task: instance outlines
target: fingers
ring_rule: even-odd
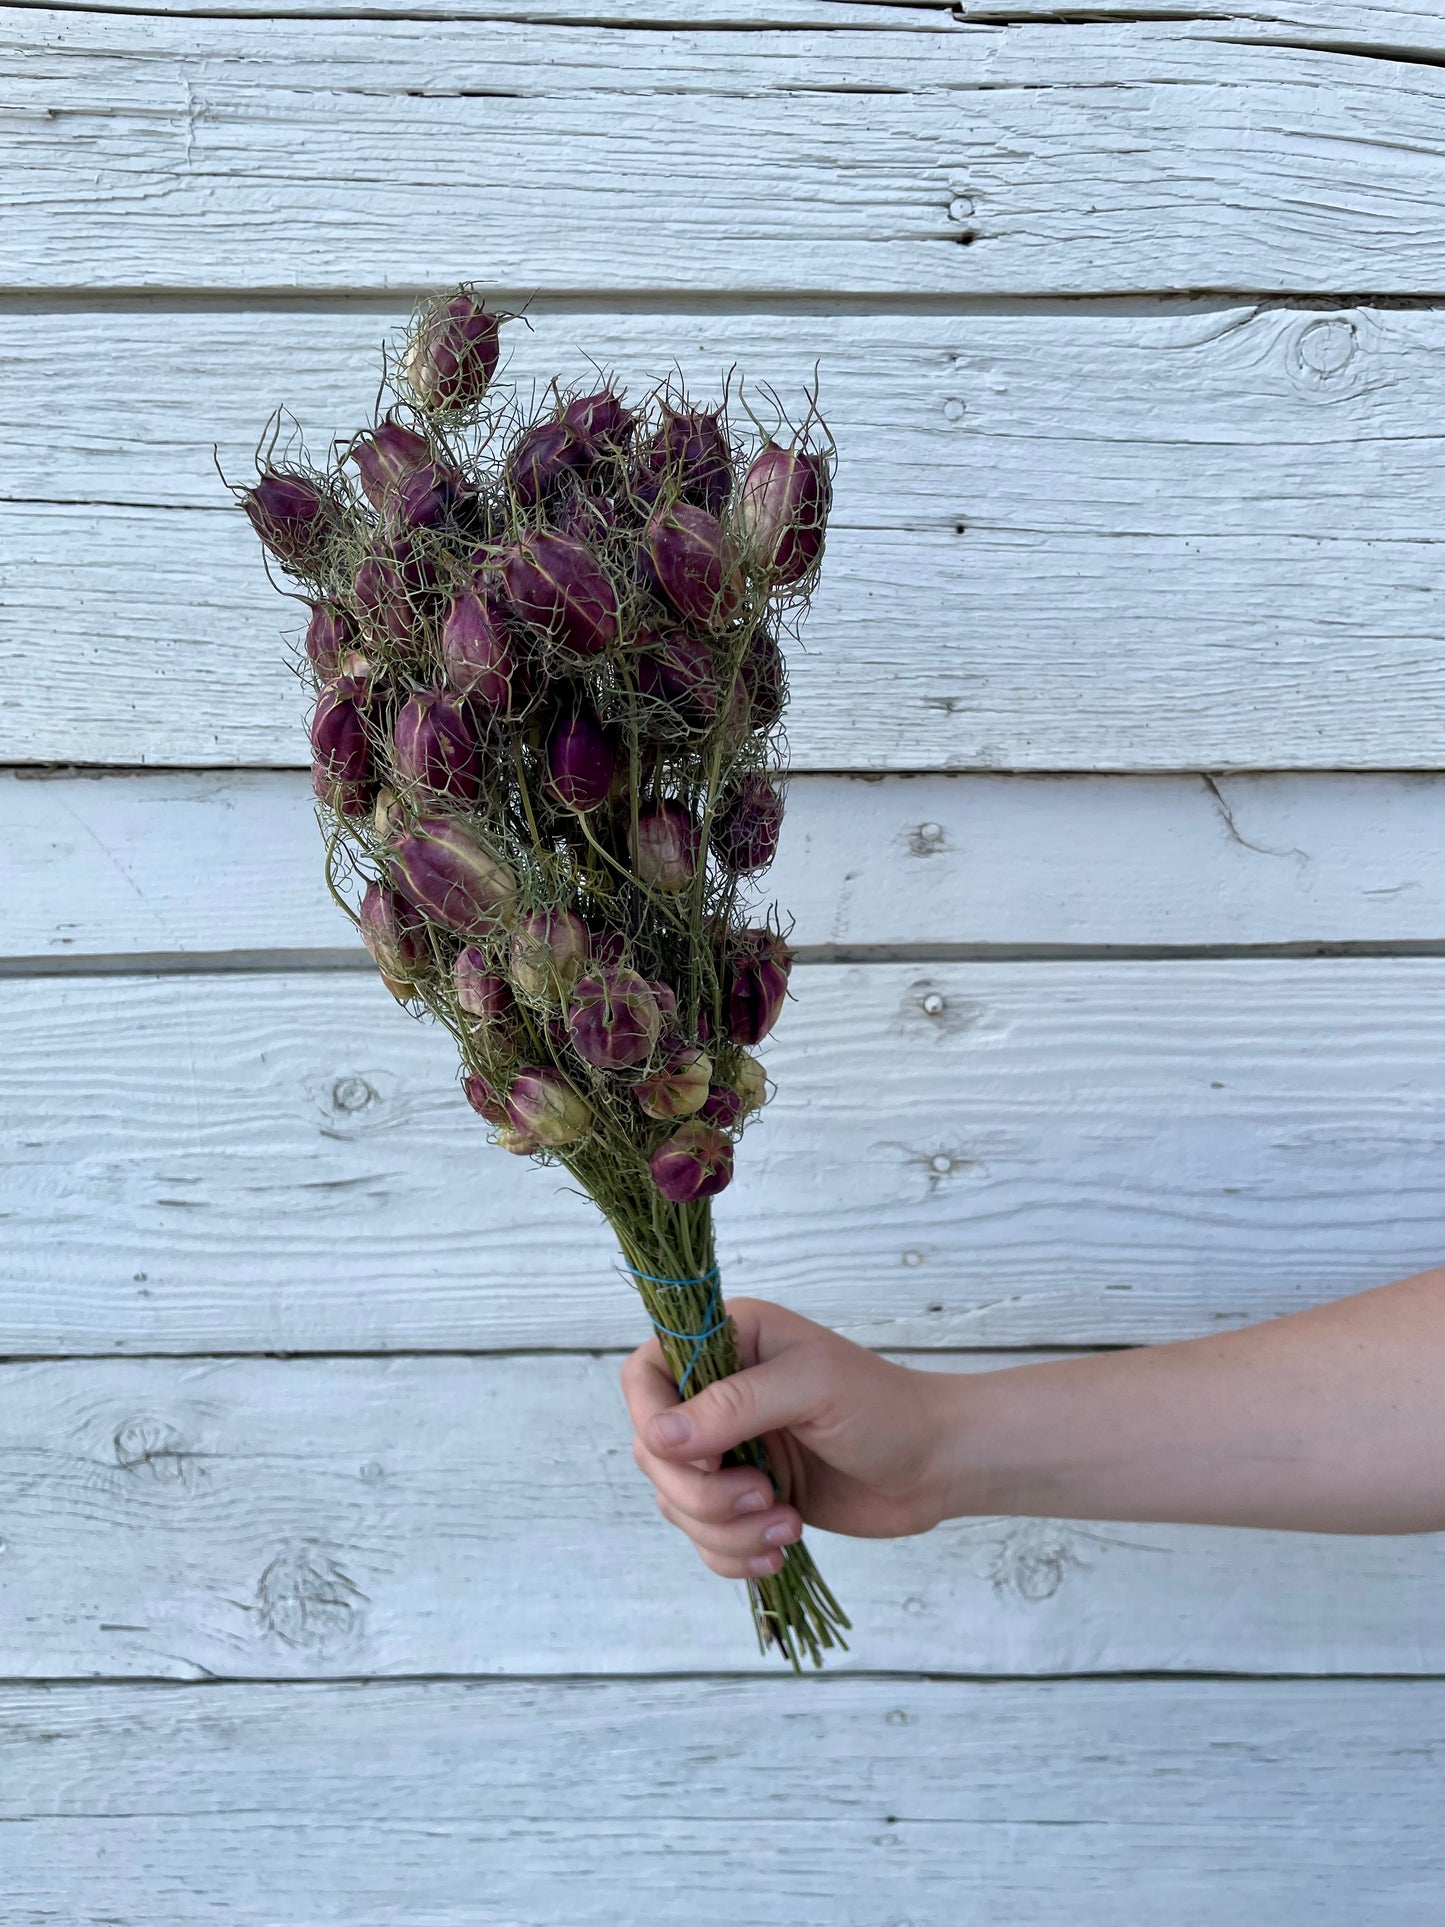
[[[802,1536],[802,1520],[793,1508],[778,1505],[757,1516],[720,1525],[704,1525],[676,1509],[659,1493],[657,1503],[661,1514],[691,1538],[705,1564],[713,1571],[729,1578],[763,1577],[778,1572],[783,1562],[783,1548]]]
[[[656,1341],[650,1341],[628,1360],[621,1377],[634,1425],[645,1447],[657,1458],[678,1462],[710,1460],[751,1439],[805,1423],[812,1416],[822,1390],[815,1351],[805,1345],[769,1356],[680,1403]]]

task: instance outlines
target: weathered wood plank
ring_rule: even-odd
[[[1250,539],[975,530],[964,533],[836,528],[804,651],[793,653],[792,759],[799,769],[1084,769],[1435,768],[1439,763],[1440,605],[1445,589],[1445,544],[1260,535]],[[165,765],[295,764],[304,754],[303,701],[279,640],[296,609],[269,588],[245,518],[220,511],[0,506],[0,760]]]
[[[1438,1824],[1444,1685],[1431,1682],[966,1682],[836,1677],[810,1680],[571,1683],[434,1683],[5,1689],[0,1700],[13,1770],[5,1781],[6,1844],[0,1898],[13,1927],[317,1926],[343,1920],[356,1927],[611,1927],[619,1920],[740,1927],[777,1916],[806,1927],[902,1921],[1011,1921],[1034,1927],[1113,1927],[1121,1920],[1212,1927],[1263,1916],[1320,1927],[1434,1927],[1445,1857]]]
[[[614,1357],[55,1361],[0,1367],[0,1467],[7,1545],[0,1671],[5,1677],[270,1677],[776,1671],[758,1655],[740,1587],[715,1579],[661,1519],[631,1458]],[[997,1675],[1137,1671],[1429,1673],[1445,1672],[1445,1630],[1437,1606],[1445,1576],[1445,1536],[1339,1538],[1047,1521],[963,1520],[891,1545],[810,1533],[810,1543],[854,1622],[847,1668]],[[977,1356],[939,1360],[955,1372],[989,1364]]]
[[[1150,290],[1341,288],[1439,293],[1445,177],[1445,75],[1431,67],[1272,47],[1230,45],[1130,27],[790,34],[652,32],[449,21],[376,20],[360,35],[344,22],[149,19],[21,11],[5,38],[13,209],[0,250],[0,282],[17,289],[414,287],[483,271],[499,286],[1036,294]]]
[[[1323,959],[1306,961],[815,966],[797,973],[796,999],[766,1053],[779,1095],[741,1149],[738,1183],[720,1200],[721,1252],[729,1289],[772,1294],[872,1345],[975,1346],[1146,1341],[1255,1319],[1438,1263],[1445,1241],[1445,960]],[[637,1342],[638,1320],[594,1211],[563,1179],[493,1151],[457,1091],[447,1038],[403,1019],[378,982],[358,972],[277,977],[59,978],[10,982],[0,1005],[0,1115],[7,1124],[6,1275],[0,1298],[0,1352],[613,1347]]]
[[[1234,42],[1267,41],[1338,49],[1355,54],[1408,59],[1445,52],[1445,20],[1438,7],[1405,0],[1251,0],[1247,12],[1233,0],[1151,0],[1147,18],[1158,27]],[[1088,6],[1063,8],[1054,0],[960,0],[952,11],[962,23],[976,25],[1050,25],[1064,13],[1087,27],[1137,21],[1141,15],[1138,0],[1089,0]],[[1284,34],[1300,37],[1292,42],[1283,41]]]
[[[312,16],[333,13],[361,21],[433,15],[484,22],[572,25],[624,28],[677,26],[693,29],[762,28],[848,28],[887,32],[914,30],[936,32],[946,23],[947,7],[938,0],[774,0],[688,0],[686,5],[634,0],[527,0],[524,8],[509,0],[384,0],[308,0],[304,11]],[[116,0],[115,11],[184,15],[203,12],[209,17],[275,18],[302,12],[301,7],[272,2],[267,12],[253,0]]]
[[[1441,438],[1433,426],[1445,413],[1445,310],[1308,308],[1161,302],[1141,313],[1091,310],[947,315],[530,311],[528,329],[512,329],[508,373],[524,395],[553,376],[586,377],[589,358],[639,393],[676,361],[698,394],[717,394],[730,367],[797,399],[816,374],[839,449],[836,516],[843,525],[1116,535],[1119,531],[1212,539],[1286,533],[1316,538],[1437,541]],[[223,502],[212,451],[232,476],[248,475],[262,423],[283,398],[319,449],[354,430],[375,395],[380,343],[405,323],[406,303],[389,308],[0,312],[0,363],[7,369],[0,418],[0,467],[8,498],[212,508]]]
[[[764,881],[764,895],[795,917],[795,947],[1304,944],[1445,941],[1441,851],[1445,776],[1311,774],[1201,777],[803,776],[793,780],[779,859]],[[0,958],[43,967],[95,959],[238,961],[348,951],[362,964],[366,956],[324,888],[309,780],[295,772],[96,774],[0,772]]]

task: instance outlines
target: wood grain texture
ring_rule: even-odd
[[[779,1093],[741,1149],[738,1183],[720,1200],[721,1252],[728,1288],[776,1296],[870,1344],[912,1347],[1124,1342],[1175,1337],[1283,1312],[1437,1263],[1445,1244],[1445,962],[1426,958],[1300,961],[819,966],[797,972],[796,998],[765,1053]],[[532,1348],[634,1344],[639,1326],[599,1220],[561,1177],[494,1152],[457,1090],[448,1040],[400,1015],[377,980],[356,972],[12,981],[0,1006],[0,1115],[7,1121],[6,1274],[0,1304],[0,1352]]]
[[[1090,945],[1123,946],[1445,941],[1445,775],[1313,775],[1219,777],[803,776],[792,781],[780,853],[760,892],[794,918],[795,948]],[[0,960],[47,969],[126,958],[170,968],[185,957],[218,963],[258,956],[302,964],[344,951],[369,969],[364,950],[324,888],[310,782],[297,772],[97,774],[0,773]]]
[[[719,395],[729,369],[741,369],[754,402],[765,382],[797,405],[815,375],[839,450],[835,518],[842,526],[1117,535],[1122,531],[1217,542],[1285,533],[1315,539],[1436,541],[1445,393],[1445,312],[1435,308],[1310,307],[1166,302],[1127,312],[1084,309],[942,315],[577,310],[533,305],[528,328],[512,327],[505,376],[527,397],[554,375],[587,380],[597,364],[638,394],[676,362],[700,396]],[[216,508],[224,503],[213,456],[237,479],[249,475],[262,423],[284,398],[317,450],[354,431],[375,397],[381,344],[405,325],[407,305],[288,310],[244,305],[237,308],[0,312],[0,474],[8,498]]]
[[[6,1542],[0,1674],[9,1677],[265,1677],[777,1672],[757,1651],[741,1587],[715,1578],[658,1514],[632,1456],[614,1357],[376,1359],[51,1362],[0,1367],[0,1469]],[[926,1536],[889,1544],[811,1533],[808,1542],[855,1623],[843,1669],[989,1675],[1148,1671],[1395,1674],[1445,1672],[1445,1628],[1436,1609],[1445,1577],[1445,1534],[1383,1539],[989,1518],[952,1521]],[[947,1357],[945,1370],[978,1370],[988,1359]]]
[[[1445,76],[1430,66],[1192,39],[1149,27],[966,29],[943,23],[937,33],[691,34],[432,20],[371,22],[199,20],[19,11],[3,43],[15,206],[0,249],[0,282],[27,289],[416,287],[478,273],[509,287],[1039,294],[1151,290],[1339,288],[1439,293],[1445,174]]]
[[[1264,534],[1252,538],[836,529],[803,650],[791,654],[793,764],[800,769],[1210,770],[1292,768],[1435,768],[1439,762],[1442,668],[1438,612],[1445,589],[1445,545],[1412,541],[1353,541]],[[195,510],[11,505],[0,510],[0,761],[168,765],[294,764],[305,754],[304,704],[280,639],[296,632],[295,608],[270,589],[244,517]],[[58,585],[65,588],[66,648],[55,644]]]
[[[1438,1823],[1444,1685],[1414,1682],[966,1682],[829,1678],[815,1680],[61,1688],[5,1688],[0,1705],[12,1766],[3,1797],[7,1840],[0,1895],[13,1927],[202,1927],[331,1927],[557,1927],[612,1927],[618,1921],[739,1927],[776,1916],[805,1927],[872,1927],[872,1923],[1006,1921],[1025,1927],[1113,1927],[1121,1920],[1205,1927],[1290,1915],[1318,1927],[1434,1927],[1445,1860]]]
[[[1231,42],[1259,41],[1337,49],[1361,56],[1407,60],[1445,53],[1445,19],[1437,6],[1406,0],[1252,0],[1246,11],[1233,0],[1150,0],[1146,17],[1158,27]],[[974,25],[1050,25],[1065,14],[1087,27],[1139,20],[1139,0],[1088,0],[1087,7],[1063,7],[1051,0],[959,0],[952,13],[963,23]]]

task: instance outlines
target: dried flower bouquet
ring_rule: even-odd
[[[536,406],[497,385],[501,320],[466,287],[422,306],[388,372],[375,420],[317,470],[269,429],[253,485],[237,491],[259,537],[311,605],[302,670],[317,694],[309,732],[329,883],[399,1001],[444,1023],[458,1042],[464,1094],[506,1150],[566,1167],[605,1213],[684,1397],[740,1368],[735,1328],[722,1307],[710,1202],[732,1179],[735,1141],[767,1096],[754,1048],[771,1031],[786,997],[791,955],[776,921],[748,922],[750,884],[771,862],[779,835],[785,666],[779,639],[804,611],[819,568],[831,491],[831,444],[812,406],[796,431],[769,395],[770,427],[746,409],[756,445],[745,453],[723,406],[701,410],[669,382],[633,406],[611,386],[550,387]],[[748,1585],[761,1645],[818,1664],[848,1623],[802,1544],[790,1545],[779,1573]],[[729,1457],[774,1473],[757,1440]]]

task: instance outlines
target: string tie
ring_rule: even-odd
[[[678,1384],[679,1395],[683,1395],[707,1340],[727,1327],[728,1319],[725,1315],[713,1322],[715,1312],[719,1310],[720,1276],[716,1263],[700,1276],[675,1279],[657,1277],[640,1272],[630,1265],[624,1266],[635,1279],[665,1289],[682,1289],[692,1286],[711,1284],[711,1289],[703,1315],[704,1329],[699,1332],[680,1332],[666,1326],[649,1312],[651,1321],[658,1332],[693,1346],[693,1351],[685,1372]]]

